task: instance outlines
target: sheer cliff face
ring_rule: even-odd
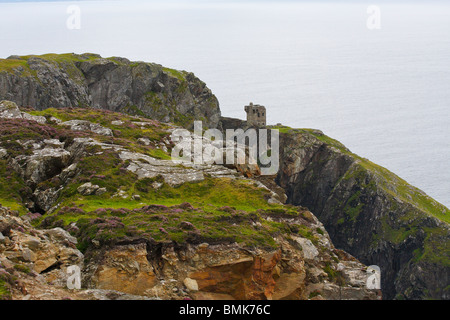
[[[282,163],[277,179],[280,185],[285,188],[290,203],[308,207],[324,224],[334,244],[339,248],[347,251],[368,265],[374,264],[381,268],[383,297],[389,299],[396,298],[419,299],[426,298],[449,299],[448,280],[450,275],[449,250],[450,237],[448,221],[449,210],[387,170],[353,154],[340,143],[324,135],[320,131],[306,130],[292,130],[282,136]]]
[[[193,120],[203,120],[208,127],[216,127],[220,117],[220,111],[217,99],[201,80],[197,78],[191,73],[165,68],[156,64],[140,62],[132,62],[123,58],[111,58],[105,59],[93,54],[77,55],[73,54],[55,55],[49,54],[41,56],[13,56],[5,60],[1,60],[0,67],[0,100],[10,100],[22,106],[28,106],[40,110],[52,107],[62,108],[71,107],[91,107],[150,117],[165,122],[173,122],[191,129]]]

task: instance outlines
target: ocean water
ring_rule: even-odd
[[[123,56],[133,60],[156,62],[172,68],[192,71],[210,87],[218,98],[224,116],[245,118],[244,105],[251,102],[266,105],[269,124],[281,123],[294,127],[319,129],[345,144],[350,150],[387,168],[447,206],[450,207],[450,3],[427,1],[280,1],[117,1],[0,3],[0,57],[5,58],[11,54],[75,53],[94,52],[106,56]],[[371,14],[367,12],[369,5],[377,5],[380,15],[380,29],[368,29],[366,23]],[[79,7],[79,29],[68,29],[67,21],[75,11],[67,11],[71,4]]]

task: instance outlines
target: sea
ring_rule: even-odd
[[[353,152],[387,168],[450,208],[450,1],[365,0],[355,1],[275,1],[176,0],[163,1],[126,0],[108,1],[0,1],[0,58],[16,55],[54,53],[98,53],[105,57],[120,56],[137,61],[155,62],[171,68],[190,71],[203,80],[218,98],[223,116],[245,118],[244,106],[250,102],[267,106],[267,124],[282,124],[298,128],[315,128],[342,142]]]

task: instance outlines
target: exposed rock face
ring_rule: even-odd
[[[32,227],[27,220],[16,216],[7,209],[0,207],[0,226],[4,239],[0,244],[0,271],[4,268],[7,272],[12,273],[11,268],[24,271],[27,273],[32,273],[43,282],[48,282],[52,281],[60,284],[65,283],[68,277],[66,270],[67,267],[72,265],[83,266],[83,255],[75,246],[77,242],[76,238],[72,237],[68,232],[58,228],[47,230],[37,230]]]
[[[387,299],[397,298],[416,299],[430,298],[439,299],[449,299],[448,282],[450,275],[450,265],[449,261],[450,243],[449,224],[437,218],[448,218],[449,210],[385,169],[353,154],[339,143],[325,136],[320,131],[304,130],[294,130],[281,136],[281,167],[277,178],[279,183],[286,191],[289,203],[308,207],[324,224],[336,246],[350,253],[368,265],[377,265],[381,268],[383,297]]]
[[[79,120],[72,120],[64,122],[60,123],[60,124],[65,126],[69,126],[71,130],[82,131],[90,131],[95,133],[98,134],[106,136],[113,136],[113,134],[112,130],[108,128],[104,128],[104,127],[98,124],[87,121]]]
[[[119,246],[109,250],[103,255],[100,263],[89,265],[86,270],[86,277],[88,277],[89,286],[95,288],[112,290],[139,295],[144,295],[147,290],[155,286],[159,282],[150,263],[147,259],[147,252],[145,243],[140,244]]]
[[[0,233],[0,300],[8,299],[19,300],[65,300],[69,299],[80,300],[140,300],[149,298],[141,296],[134,296],[119,291],[97,289],[85,290],[67,290],[67,282],[69,276],[67,268],[73,266],[83,267],[84,257],[82,253],[75,248],[77,240],[61,228],[42,230],[35,229],[30,225],[28,216],[19,217],[8,209],[0,207],[0,229],[6,234]]]
[[[111,58],[105,59],[93,54],[67,54],[65,55],[53,55],[18,57],[10,57],[8,63],[16,66],[6,70],[1,67],[2,61],[0,59],[0,99],[10,100],[22,106],[29,106],[40,110],[52,107],[62,108],[83,106],[125,112],[138,115],[143,115],[166,122],[174,122],[190,128],[194,119],[205,121],[205,126],[212,128],[217,126],[219,122],[220,112],[217,99],[201,80],[197,78],[191,73],[169,69],[156,64],[140,62],[132,62],[123,58]]]
[[[244,120],[239,119],[235,118],[225,117],[220,117],[220,125],[223,130],[232,129],[242,128],[244,129],[248,127],[247,122]]]
[[[30,226],[28,216],[18,217],[6,208],[0,208],[0,285],[2,289],[0,299],[33,299],[42,300],[65,299],[116,300],[131,299],[242,299],[307,299],[311,297],[325,299],[380,299],[379,291],[365,288],[367,276],[364,266],[352,257],[333,248],[326,234],[319,240],[321,251],[311,256],[303,253],[305,248],[301,241],[290,243],[281,237],[277,239],[280,245],[279,249],[250,251],[235,244],[210,245],[206,243],[195,245],[176,246],[172,243],[155,243],[141,238],[109,247],[92,248],[84,255],[75,248],[77,240],[61,228],[38,230]],[[75,265],[82,268],[83,290],[66,290],[69,276],[67,268]],[[332,278],[322,269],[326,265],[339,275],[337,279]],[[321,227],[320,223],[310,214],[311,223]]]
[[[154,298],[171,299],[189,298],[202,300],[207,299],[248,299],[255,300],[278,299],[307,299],[313,297],[325,299],[380,299],[379,291],[366,289],[367,274],[364,266],[351,256],[335,249],[325,233],[316,245],[301,237],[297,237],[294,243],[280,236],[277,240],[279,249],[258,249],[250,250],[235,244],[221,244],[211,245],[204,243],[198,245],[190,244],[180,246],[172,243],[156,243],[143,239],[138,239],[111,247],[93,248],[87,253],[84,283],[87,288],[111,289],[135,295],[143,295]],[[310,214],[311,222],[320,228],[321,224]],[[324,266],[335,273],[332,277],[324,271]]]
[[[14,102],[3,100],[4,101],[0,101],[0,118],[11,119],[26,119],[35,121],[39,123],[45,123],[46,121],[45,117],[39,116],[33,116],[27,113],[23,112],[20,111],[18,107]]]

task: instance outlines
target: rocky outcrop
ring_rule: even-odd
[[[84,262],[84,255],[76,249],[77,239],[73,237],[66,231],[60,228],[44,230],[35,229],[30,223],[31,215],[19,217],[13,212],[6,208],[0,207],[0,300],[128,300],[151,299],[143,296],[136,296],[112,290],[93,289],[87,290],[68,290],[67,285],[70,275],[68,267],[78,266],[82,270]]]
[[[111,129],[107,128],[104,127],[96,123],[94,123],[84,120],[70,120],[65,122],[61,122],[60,125],[66,126],[70,127],[71,130],[80,131],[90,131],[100,135],[109,136],[113,136],[113,133]]]
[[[70,143],[61,142],[57,139],[43,139],[39,136],[35,139],[18,140],[18,144],[27,151],[17,156],[9,155],[5,149],[0,149],[3,158],[8,159],[12,167],[21,177],[32,190],[32,194],[28,200],[28,209],[43,213],[50,210],[55,204],[63,188],[76,174],[76,167],[78,162],[82,157],[87,155],[86,149],[98,147],[100,150],[108,150],[116,154],[118,158],[128,163],[125,169],[137,175],[138,179],[162,177],[166,183],[172,186],[178,186],[186,182],[203,181],[206,175],[218,178],[223,177],[236,178],[238,174],[235,170],[218,165],[185,163],[181,165],[177,161],[157,159],[145,154],[133,151],[124,146],[111,143],[104,143],[92,138],[72,138]],[[74,132],[74,136],[78,132],[85,133],[92,133],[102,136],[113,136],[113,130],[85,120],[71,120],[63,122],[51,120],[59,128],[67,127]],[[40,116],[33,116],[21,111],[14,102],[2,101],[0,105],[2,112],[0,118],[38,121],[39,124],[46,124],[47,118]],[[81,195],[101,195],[106,192],[106,188],[87,182],[76,189]],[[143,128],[154,125],[153,121],[141,119],[133,124],[137,124]],[[164,142],[159,142],[158,146],[166,150],[171,142],[164,138]],[[167,134],[179,129],[178,127],[170,126]],[[139,138],[147,140],[149,146],[150,140],[145,138]],[[47,181],[56,181],[56,185]],[[116,126],[124,125],[116,122]],[[24,113],[29,116],[23,117]],[[102,151],[96,152],[101,155]]]
[[[57,299],[63,292],[70,299],[224,299],[381,299],[380,291],[367,288],[368,269],[356,259],[333,246],[322,224],[306,208],[282,205],[286,198],[282,189],[267,180],[249,177],[258,167],[228,168],[222,165],[173,161],[167,154],[174,148],[171,133],[181,128],[151,120],[113,113],[83,109],[53,110],[40,112],[29,110],[29,115],[45,117],[41,123],[22,117],[1,119],[0,134],[0,182],[13,188],[11,192],[0,187],[0,201],[15,205],[21,212],[21,216],[6,209],[0,220],[0,256],[4,272],[0,270],[0,284],[8,299]],[[74,264],[82,269],[82,291],[64,290],[68,277],[67,268]],[[224,142],[210,140],[205,147]],[[18,284],[11,280],[19,275],[21,280]],[[233,142],[226,146],[234,149],[237,145]],[[17,106],[8,103],[17,114]],[[113,135],[102,134],[109,129]],[[179,200],[191,199],[193,204]],[[45,229],[34,229],[31,224]]]
[[[137,239],[109,246],[93,247],[84,255],[76,249],[77,239],[61,228],[42,230],[35,229],[30,224],[31,215],[19,217],[8,209],[0,207],[0,299],[29,300],[102,300],[187,299],[205,300],[214,299],[251,299],[255,300],[278,299],[380,299],[379,291],[366,288],[367,275],[365,266],[352,257],[334,248],[325,233],[315,245],[301,237],[288,241],[281,236],[277,239],[280,248],[271,250],[257,249],[250,250],[235,244],[210,245],[206,243],[178,246],[173,243],[157,243],[144,239]],[[71,281],[68,267],[80,267],[83,285],[82,289],[68,290],[66,285]],[[308,220],[318,227],[324,228],[311,214]]]
[[[239,119],[235,118],[225,117],[220,117],[220,126],[223,130],[232,129],[234,130],[240,128],[244,129],[248,127],[247,122],[244,120]]]
[[[368,275],[364,266],[351,256],[334,248],[326,234],[317,233],[318,239],[315,245],[309,240],[300,236],[288,239],[281,235],[277,238],[278,248],[274,249],[255,248],[251,249],[242,247],[237,244],[210,244],[206,243],[178,245],[174,243],[157,243],[144,239],[129,240],[123,243],[118,243],[111,247],[105,246],[98,248],[92,247],[86,254],[86,265],[83,282],[87,288],[99,288],[119,291],[135,295],[143,295],[154,298],[171,299],[194,299],[198,300],[221,299],[259,300],[274,299],[306,300],[311,298],[320,299],[344,299],[357,300],[382,298],[379,291],[367,289],[366,284]],[[324,228],[311,213],[308,221],[318,228]],[[296,225],[299,221],[284,222]]]
[[[205,84],[191,73],[170,69],[154,64],[87,54],[12,57],[0,61],[0,99],[12,100],[0,102],[0,200],[22,211],[22,217],[8,210],[0,210],[0,292],[3,298],[58,299],[65,294],[77,299],[380,299],[380,292],[367,289],[367,268],[352,256],[367,264],[381,267],[381,287],[385,299],[449,299],[449,210],[385,169],[353,154],[341,144],[316,130],[294,130],[281,126],[281,166],[277,177],[259,177],[260,169],[257,164],[224,165],[184,163],[168,160],[175,143],[168,136],[180,127],[155,121],[172,122],[191,129],[194,120],[202,120],[205,128],[235,129],[248,127],[244,120],[221,117],[217,100]],[[64,289],[69,264],[83,267],[83,285],[87,290],[68,292]],[[177,197],[190,197],[199,207],[186,203],[167,207],[156,203],[179,203]],[[35,230],[27,220],[38,221],[46,230]],[[219,144],[224,141],[208,141],[199,152]],[[321,221],[304,208],[284,206],[284,202],[308,207]],[[241,211],[229,205],[236,199],[244,205]],[[46,112],[19,109],[15,103]],[[66,108],[64,114],[47,108]],[[122,116],[110,111],[120,111],[134,116]],[[132,209],[112,209],[124,204]],[[223,194],[216,189],[227,190],[231,194]],[[249,155],[249,150],[244,147],[242,154]],[[225,148],[240,147],[232,143]]]
[[[4,101],[0,101],[0,118],[9,119],[24,119],[31,120],[35,121],[39,123],[45,123],[46,121],[45,117],[39,116],[33,116],[25,112],[22,112],[14,102],[10,101],[2,100]]]
[[[290,131],[281,135],[281,165],[277,181],[286,191],[289,203],[308,207],[324,224],[333,242],[337,247],[350,253],[368,265],[377,265],[381,268],[383,297],[387,299],[422,299],[426,298],[441,299],[449,299],[448,282],[450,275],[450,235],[448,222],[449,210],[406,182],[387,170],[353,154],[340,143],[326,136],[318,130],[299,130]]]
[[[149,117],[166,122],[175,122],[188,128],[192,127],[193,120],[201,120],[210,128],[217,127],[220,115],[219,105],[217,99],[201,80],[195,77],[192,73],[165,68],[157,64],[140,62],[132,62],[123,58],[110,58],[106,59],[94,54],[84,54],[80,55],[72,54],[54,55],[50,54],[41,56],[14,56],[4,60],[0,58],[0,99],[10,100],[22,106],[26,106],[41,110],[48,108],[89,107],[122,112]]]
[[[56,228],[47,230],[40,230],[34,229],[26,218],[18,217],[7,209],[0,207],[0,231],[2,235],[0,242],[0,273],[2,278],[8,278],[7,274],[15,274],[14,269],[37,277],[37,282],[46,283],[50,282],[57,283],[61,286],[65,286],[68,276],[66,270],[68,266],[75,265],[79,267],[83,267],[83,254],[75,247],[77,240],[68,233],[60,228]],[[19,290],[24,296],[28,294],[27,289],[24,285],[15,283],[14,285],[8,285],[4,284],[6,290],[13,294],[15,288]]]

